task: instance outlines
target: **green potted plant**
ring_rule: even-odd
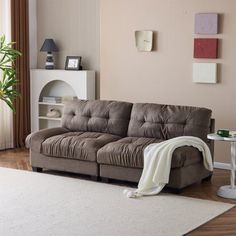
[[[7,43],[4,35],[0,37],[0,89],[0,99],[3,100],[15,113],[15,109],[13,103],[14,100],[19,94],[14,87],[17,83],[16,76],[16,71],[14,65],[16,58],[22,54],[18,51],[12,48],[13,42]]]

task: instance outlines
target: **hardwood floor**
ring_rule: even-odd
[[[207,181],[205,182],[196,184],[183,190],[180,195],[196,198],[198,198],[217,201],[236,204],[236,200],[229,200],[222,198],[216,196],[216,192],[218,188],[222,185],[229,184],[229,171],[216,169],[215,168],[213,177],[211,182]],[[195,236],[212,235],[217,236],[221,236],[236,235],[236,206],[234,208],[225,213],[202,226],[195,230],[189,233],[188,235]],[[29,159],[29,153],[27,149],[13,149],[15,150],[0,151],[0,166],[5,167],[26,170],[31,170]]]
[[[0,152],[0,166],[3,167],[18,169],[27,170],[31,170],[31,167],[29,161],[29,153],[27,149],[11,149],[13,150],[1,151]]]

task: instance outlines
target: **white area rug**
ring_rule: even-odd
[[[149,236],[156,235],[167,236],[182,235],[190,231],[229,209],[234,205],[210,201],[201,200],[174,195],[166,194],[138,199],[128,199],[122,193],[124,187],[73,178],[56,176],[47,174],[41,174],[4,168],[0,168],[0,235],[9,236],[120,236]]]

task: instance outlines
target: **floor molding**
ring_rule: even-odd
[[[230,170],[231,165],[228,163],[214,162],[214,168],[221,169]]]

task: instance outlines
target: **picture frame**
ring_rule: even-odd
[[[82,57],[80,56],[67,56],[66,59],[65,66],[65,70],[82,70],[81,63]]]

